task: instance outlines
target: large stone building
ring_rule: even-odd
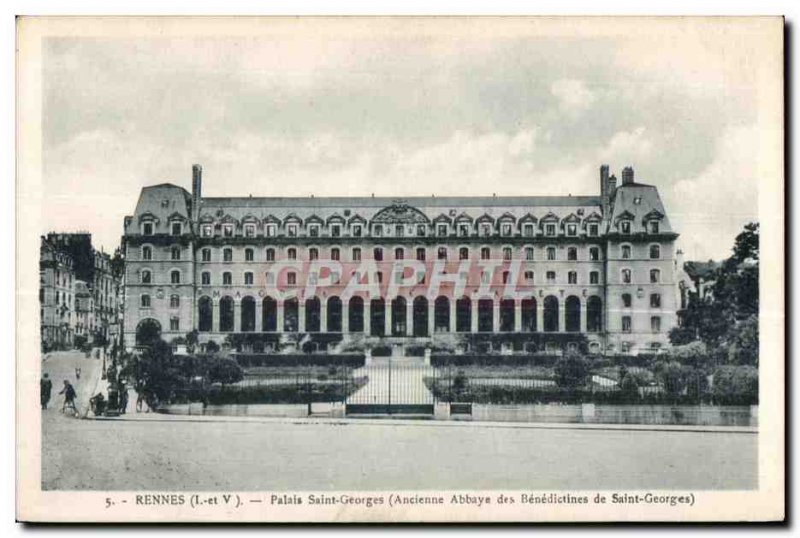
[[[598,196],[508,197],[320,198],[243,197],[203,198],[201,166],[193,166],[192,193],[174,184],[143,187],[134,214],[125,218],[123,244],[125,255],[125,342],[131,348],[144,327],[159,330],[168,341],[198,329],[201,343],[234,339],[258,350],[291,341],[326,345],[356,339],[370,346],[436,345],[437,339],[454,339],[471,348],[511,351],[556,351],[580,346],[596,353],[632,353],[657,351],[668,345],[667,331],[675,324],[678,297],[674,263],[676,234],[672,229],[656,188],[635,181],[633,168],[624,168],[620,185],[605,165],[600,168],[600,192]]]
[[[76,322],[74,285],[76,280],[73,259],[69,253],[59,248],[56,243],[43,236],[40,241],[40,286],[39,293],[41,340],[45,349],[58,348],[70,348],[73,343]]]

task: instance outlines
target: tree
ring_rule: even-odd
[[[214,341],[212,340],[208,342],[207,341],[205,348],[207,353],[212,354],[219,352],[220,348],[218,344]]]
[[[216,360],[209,368],[208,373],[209,382],[218,382],[224,385],[241,381],[243,378],[243,370],[235,360],[226,358]]]
[[[758,402],[758,369],[752,366],[736,366],[726,365],[716,369],[713,376],[713,382],[712,393],[717,404],[753,404]]]
[[[574,389],[584,384],[588,376],[589,372],[588,363],[584,357],[579,354],[570,352],[560,357],[554,366],[555,379],[557,386],[565,388]]]
[[[185,338],[185,345],[186,343],[188,353],[192,354],[195,350],[196,346],[198,342],[198,338],[199,332],[195,329],[186,333]]]
[[[677,361],[670,361],[665,363],[663,362],[656,365],[656,374],[664,388],[665,392],[671,396],[675,397],[682,393],[686,385],[684,372],[682,366]]]

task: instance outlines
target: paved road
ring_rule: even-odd
[[[63,403],[63,395],[58,394],[63,388],[63,381],[68,380],[74,387],[76,391],[76,406],[81,417],[87,415],[89,408],[89,400],[98,390],[107,393],[105,384],[100,385],[100,378],[102,374],[102,359],[95,359],[93,353],[89,359],[83,352],[73,351],[63,351],[46,354],[42,362],[42,373],[48,373],[53,385],[53,389],[49,406],[52,409],[56,408],[60,410]],[[78,379],[78,370],[81,374]]]
[[[519,489],[741,489],[757,487],[757,434],[747,433],[579,430],[475,426],[444,427],[431,423],[328,423],[209,420],[195,421],[165,416],[141,415],[142,420],[74,420],[49,410],[43,421],[43,489],[144,490],[286,490]]]
[[[388,359],[373,359],[373,363],[353,371],[353,377],[368,376],[368,382],[348,398],[348,402],[357,404],[388,403],[390,399],[392,404],[433,404],[433,396],[423,381],[425,377],[434,375],[434,368],[425,365],[421,360],[405,359],[393,360],[391,366],[391,377],[390,379]]]

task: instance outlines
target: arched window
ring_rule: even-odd
[[[342,332],[342,302],[340,298],[336,296],[332,296],[327,300],[326,325],[327,332]]]
[[[551,261],[556,260],[556,251],[555,247],[547,247],[547,260]]]
[[[256,318],[255,313],[255,299],[249,295],[242,298],[240,307],[241,311],[241,332],[251,332],[255,331]]]
[[[340,249],[336,247],[332,247],[330,253],[330,259],[334,261],[339,261],[340,259]]]
[[[426,259],[426,249],[423,247],[418,247],[416,250],[416,259],[419,261],[425,261]]]
[[[170,296],[170,308],[179,308],[180,304],[180,299],[179,295],[174,294]]]
[[[504,247],[502,252],[503,260],[507,261],[512,259],[512,249],[509,247]]]
[[[532,247],[525,247],[525,259],[528,261],[533,261],[534,259],[534,248]]]
[[[249,262],[254,260],[254,252],[252,248],[246,248],[245,251],[245,261]]]
[[[293,297],[284,301],[284,332],[298,332],[298,326],[299,317],[298,319],[299,306],[298,299]]]
[[[469,249],[466,247],[460,247],[459,250],[459,260],[468,260],[469,258]]]
[[[220,315],[220,332],[230,332],[234,331],[234,302],[232,298],[228,296],[225,296],[220,299],[219,305]]]
[[[209,248],[203,248],[201,252],[201,257],[202,261],[207,262],[211,261],[211,249]]]
[[[448,256],[448,254],[447,247],[441,246],[437,248],[437,259],[440,260],[447,260]]]
[[[211,273],[207,271],[201,273],[201,285],[205,285],[207,286],[211,284]]]
[[[319,299],[316,296],[308,298],[305,302],[305,332],[319,332],[321,327],[321,319],[320,315],[321,311],[321,304]]]
[[[151,284],[152,282],[152,274],[150,270],[143,270],[141,273],[141,283],[144,284]]]
[[[428,317],[428,300],[423,296],[419,296],[414,299],[412,306],[412,313],[413,317],[412,326],[412,332],[414,336],[421,337],[428,335],[428,326],[429,322]]]
[[[407,328],[407,317],[406,298],[399,296],[391,301],[392,324],[391,322],[392,335],[397,336],[402,336],[406,334]]]
[[[206,296],[202,296],[198,302],[198,330],[201,332],[208,332],[212,331],[213,313],[213,309],[212,300]]]
[[[478,332],[493,332],[494,328],[493,319],[494,300],[490,299],[480,299],[478,302]]]
[[[535,298],[522,299],[521,305],[522,327],[523,332],[535,332],[537,328],[536,312],[537,308],[537,304]]]
[[[650,245],[649,251],[649,255],[650,259],[660,259],[661,255],[660,254],[660,246],[656,244],[652,245]]]
[[[265,296],[262,302],[262,331],[267,332],[275,332],[277,329],[277,301],[269,296]]]
[[[579,298],[575,296],[568,296],[565,302],[565,330],[568,332],[580,332],[580,318],[581,316],[580,311],[581,307]]]
[[[362,298],[357,296],[355,296],[350,299],[348,307],[348,331],[354,333],[360,333],[364,331],[364,302]]]
[[[171,284],[179,284],[181,279],[180,276],[180,271],[178,270],[172,270],[170,273],[170,278]]]
[[[370,301],[370,334],[376,336],[381,336],[385,335],[385,301],[381,298],[375,298]]]
[[[222,277],[222,284],[225,285],[232,285],[232,273],[230,272],[223,272]]]
[[[171,248],[171,260],[176,260],[176,261],[181,259],[181,251],[180,247],[176,246],[175,246]]]
[[[395,248],[394,255],[394,256],[396,260],[403,260],[404,258],[404,249],[401,247]]]
[[[587,331],[591,333],[601,332],[602,328],[602,300],[597,296],[590,296],[587,301]]]
[[[232,249],[230,248],[226,248],[224,249],[223,250],[223,261],[226,262],[231,262],[233,257],[232,254]]]
[[[383,249],[379,247],[375,247],[373,250],[373,259],[376,261],[382,261],[383,259]]]
[[[253,285],[254,279],[253,272],[244,272],[244,284],[247,285]]]
[[[500,303],[500,332],[510,332],[514,331],[515,319],[515,304],[514,299],[502,299]]]
[[[287,258],[290,260],[296,260],[297,256],[297,253],[296,248],[292,247],[287,249]]]
[[[444,296],[440,296],[436,298],[434,305],[434,332],[448,332],[450,329],[450,303],[448,298]]]
[[[141,256],[142,260],[152,260],[152,248],[149,246],[143,246],[141,250]]]
[[[481,260],[489,260],[491,255],[489,247],[482,247],[481,250]]]
[[[558,300],[555,296],[549,295],[544,300],[544,332],[558,332],[559,328],[559,307]]]
[[[266,261],[269,262],[274,262],[275,260],[275,250],[272,248],[268,248],[267,247],[265,257],[266,255]]]
[[[319,253],[318,248],[312,247],[313,248],[309,248],[309,260],[314,261],[314,260],[318,260],[319,256]]]
[[[143,308],[150,308],[151,306],[151,299],[149,294],[142,294],[140,298],[140,306]]]
[[[456,332],[466,333],[471,331],[471,299],[465,296],[456,301]]]

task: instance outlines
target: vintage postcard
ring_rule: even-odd
[[[783,20],[779,18],[361,17],[19,17],[17,28],[17,518],[37,522],[408,522],[781,521],[785,517]]]

